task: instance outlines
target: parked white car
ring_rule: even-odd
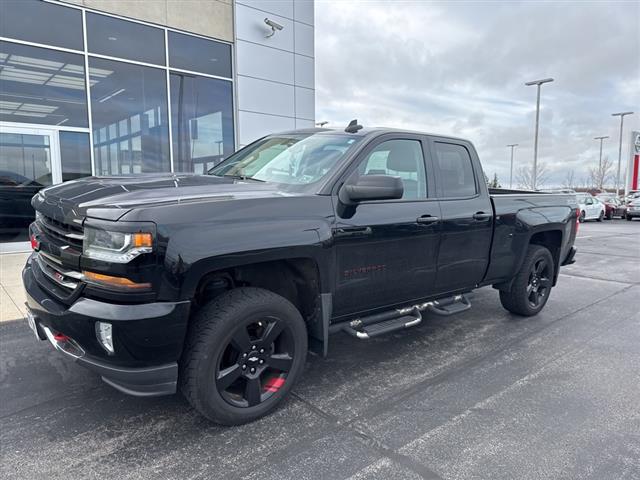
[[[587,220],[596,220],[600,222],[604,219],[606,210],[604,203],[597,198],[589,194],[578,194],[576,197],[580,212],[580,216],[579,218],[581,223]]]

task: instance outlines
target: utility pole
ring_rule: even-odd
[[[601,136],[599,137],[594,137],[595,140],[600,140],[599,160],[598,175],[598,180],[600,184],[598,187],[601,191],[602,190],[604,181],[602,167],[602,158],[603,140],[609,138],[609,136]]]
[[[509,188],[512,189],[513,187],[513,174],[514,154],[514,148],[520,144],[510,144],[506,146],[511,148],[510,167],[510,177]]]
[[[545,83],[553,82],[555,80],[552,78],[547,78],[545,79],[537,80],[525,83],[525,86],[530,86],[537,85],[536,119],[535,125],[534,148],[534,154],[532,176],[532,185],[534,191],[537,186],[537,162],[538,146],[539,124],[540,98],[541,85]]]
[[[623,122],[624,116],[633,114],[635,112],[630,111],[614,113],[613,112],[612,116],[620,116],[620,125],[619,148],[619,155],[617,167],[616,180],[615,186],[616,190],[616,196],[620,195],[619,194],[620,171],[621,169],[622,146],[623,126]]]

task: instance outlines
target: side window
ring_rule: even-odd
[[[471,158],[467,149],[461,145],[439,142],[435,142],[435,150],[436,164],[440,174],[440,187],[443,197],[465,197],[472,196],[478,193]]]
[[[403,182],[404,190],[403,199],[417,199],[426,198],[427,192],[426,182],[425,165],[421,142],[414,140],[397,139],[383,142],[376,146],[359,165],[355,175],[387,175],[400,177]]]

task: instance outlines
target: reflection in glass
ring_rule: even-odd
[[[175,32],[169,32],[169,63],[171,67],[186,70],[205,73],[222,77],[231,78],[231,45]]]
[[[205,173],[233,151],[234,147],[233,115],[232,108],[232,83],[227,81],[176,73],[171,73],[171,95],[172,127],[174,159],[174,172],[188,172]]]
[[[94,157],[96,164],[96,175],[113,175],[170,171],[168,131],[166,79],[164,70],[102,59],[90,58],[90,72],[92,108],[92,120],[94,132]]]
[[[0,46],[0,121],[81,127],[88,127],[84,71],[84,59],[81,55],[22,45],[1,41]]]
[[[31,198],[43,187],[52,184],[50,139],[48,135],[36,135],[13,133],[0,133],[0,242],[9,241],[26,241],[28,237],[27,228],[34,218],[34,212],[31,206]]]
[[[158,28],[153,27],[120,19],[92,13],[87,13],[87,33],[88,49],[90,53],[94,53],[161,65],[165,65],[164,31]]]
[[[87,133],[75,132],[68,132],[60,131],[59,137],[62,171],[62,180],[63,182],[89,176],[91,175],[91,165],[89,136]]]
[[[82,14],[80,10],[74,9],[37,0],[24,0],[7,2],[7,0],[1,0],[0,9],[0,37],[11,38],[48,45],[78,50],[83,50],[82,21]]]

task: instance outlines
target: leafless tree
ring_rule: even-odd
[[[575,170],[571,169],[572,170],[567,171],[565,178],[563,182],[563,187],[568,188],[574,188],[576,185],[575,174]]]
[[[534,185],[532,168],[528,167],[521,167],[516,173],[516,180],[520,188],[527,189],[533,189]],[[540,188],[547,180],[548,176],[548,172],[545,164],[540,162],[537,166],[536,179],[535,184],[536,188]]]
[[[606,183],[612,178],[613,168],[613,163],[608,156],[602,159],[602,163],[595,167],[589,168],[589,179],[591,186],[602,190],[605,183]]]

